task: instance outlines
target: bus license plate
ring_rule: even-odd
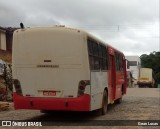
[[[43,95],[46,96],[56,96],[56,91],[43,91]]]

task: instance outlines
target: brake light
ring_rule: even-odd
[[[80,83],[81,86],[86,86],[86,82],[83,80],[81,80]]]
[[[14,81],[13,81],[16,92],[18,95],[22,95],[22,91],[20,81],[18,79],[14,79]]]
[[[85,86],[79,86],[79,90],[85,90]]]
[[[81,80],[79,83],[78,92],[78,96],[82,96],[84,93],[86,86],[90,84],[90,81],[88,80]]]

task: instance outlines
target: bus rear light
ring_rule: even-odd
[[[79,90],[85,90],[85,86],[79,86]]]
[[[78,92],[78,96],[82,96],[84,93],[86,86],[90,84],[90,81],[88,80],[81,80],[79,83]]]
[[[13,81],[16,92],[18,95],[22,95],[22,91],[20,81],[18,79],[14,79],[14,81]]]
[[[86,86],[86,82],[83,80],[81,81],[80,82],[80,86]]]

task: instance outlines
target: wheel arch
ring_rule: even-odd
[[[110,100],[109,99],[108,87],[106,87],[103,89],[107,92],[108,102],[108,104]]]

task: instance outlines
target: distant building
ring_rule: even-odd
[[[12,51],[12,46],[13,32],[19,28],[4,27],[0,27],[0,50]]]
[[[133,78],[137,80],[139,77],[139,68],[141,67],[141,63],[140,58],[139,56],[126,56],[127,64],[127,71],[130,71],[132,74]]]
[[[6,31],[0,28],[0,49],[2,50],[6,50]]]

